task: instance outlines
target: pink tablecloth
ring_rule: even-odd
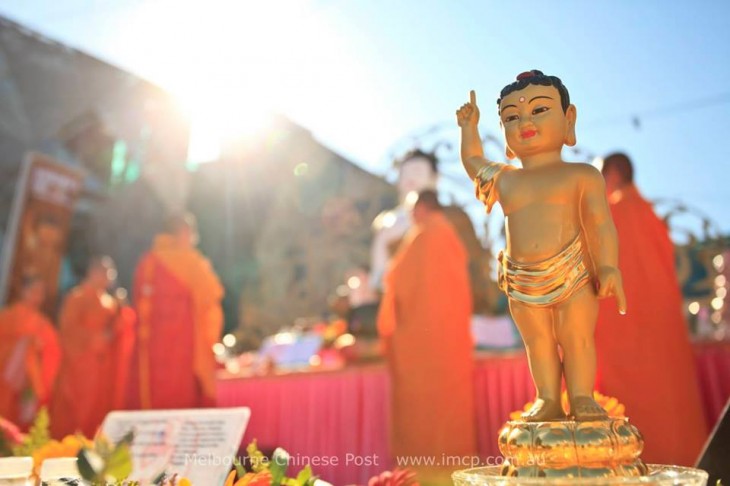
[[[251,419],[244,438],[244,445],[256,438],[261,449],[285,448],[292,457],[292,469],[298,470],[309,462],[317,475],[337,486],[354,483],[366,484],[369,477],[390,468],[388,449],[389,381],[384,366],[349,368],[334,372],[320,372],[260,378],[218,380],[218,405],[222,407],[247,406],[251,408]]]
[[[249,406],[253,415],[244,440],[244,445],[256,437],[261,448],[270,449],[279,446],[291,453],[294,468],[311,463],[316,474],[335,485],[366,484],[369,477],[392,467],[389,457],[388,439],[389,421],[389,379],[384,364],[328,372],[305,373],[267,377],[222,379],[218,380],[218,403],[220,407]],[[477,360],[475,380],[479,453],[482,458],[499,455],[496,440],[498,431],[511,412],[520,408],[533,397],[533,388],[524,354],[519,352],[482,357]],[[696,344],[698,372],[708,424],[714,424],[730,394],[730,344]]]

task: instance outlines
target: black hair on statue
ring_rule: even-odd
[[[567,89],[559,78],[555,76],[548,76],[537,70],[532,70],[519,74],[514,82],[506,86],[501,90],[499,99],[497,101],[498,110],[503,98],[513,92],[521,90],[530,85],[552,86],[556,88],[560,95],[562,109],[565,113],[570,105],[570,97]]]

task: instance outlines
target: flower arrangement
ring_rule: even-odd
[[[616,398],[604,395],[597,391],[593,391],[593,399],[606,411],[609,417],[614,418],[625,418],[625,406],[619,402]],[[510,420],[520,420],[523,411],[528,411],[532,406],[534,402],[527,402],[522,410],[515,411],[510,414]],[[561,403],[563,410],[567,412],[569,409],[569,401],[567,391],[563,391],[561,398]]]
[[[300,470],[295,477],[287,477],[289,454],[279,447],[275,450],[270,461],[258,448],[255,439],[246,449],[252,472],[246,472],[240,463],[236,463],[236,470],[231,471],[224,486],[332,486],[314,476],[309,465]],[[386,471],[370,479],[367,486],[419,486],[413,471],[400,469],[396,469],[392,471]]]
[[[38,412],[27,435],[23,435],[10,421],[3,420],[6,425],[2,430],[18,431],[13,437],[14,443],[6,455],[21,456],[29,456],[33,458],[34,466],[33,470],[35,477],[39,476],[41,466],[44,460],[52,458],[76,457],[82,449],[90,445],[91,441],[80,435],[70,435],[65,437],[60,441],[51,439],[49,429],[50,422],[47,410],[44,406]]]
[[[317,479],[312,473],[310,466],[306,466],[293,477],[286,477],[289,464],[289,455],[284,449],[276,448],[270,461],[258,448],[256,440],[254,440],[246,448],[252,471],[246,472],[240,462],[236,462],[236,469],[229,473],[224,486],[309,486],[313,486]]]
[[[28,433],[23,435],[13,423],[0,418],[0,456],[31,456],[34,461],[34,474],[37,479],[43,461],[50,458],[76,457],[79,474],[87,484],[113,486],[139,486],[139,482],[125,480],[132,472],[131,446],[133,441],[133,433],[128,434],[114,445],[103,436],[97,436],[93,441],[79,434],[66,436],[60,441],[51,439],[49,429],[50,421],[46,408],[41,408],[38,413]],[[260,452],[255,439],[246,449],[251,471],[246,471],[239,461],[234,462],[235,468],[227,477],[224,486],[332,486],[314,476],[311,466],[307,465],[293,476],[287,476],[291,458],[283,448],[277,448],[270,459]],[[392,471],[386,471],[370,479],[367,486],[418,486],[413,471],[396,469]],[[154,479],[153,484],[159,486],[193,486],[187,478],[163,474]]]

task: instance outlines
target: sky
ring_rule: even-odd
[[[693,213],[675,220],[678,228],[698,229],[702,216],[711,220],[723,233],[730,233],[730,209],[726,187],[730,179],[730,136],[723,131],[730,126],[730,4],[723,0],[578,2],[441,0],[313,0],[256,2],[237,0],[0,0],[0,14],[39,32],[159,84],[177,96],[189,111],[197,141],[232,135],[231,130],[254,130],[263,125],[268,112],[280,112],[311,131],[316,139],[374,173],[394,177],[390,161],[418,140],[425,149],[441,139],[459,147],[454,112],[475,89],[482,113],[481,131],[501,139],[495,102],[499,90],[523,70],[536,69],[561,77],[578,109],[578,152],[564,152],[567,160],[586,160],[618,150],[627,152],[635,162],[637,184],[647,197],[667,201],[657,206],[661,213],[682,201]],[[444,191],[470,203],[469,182],[445,144]],[[487,150],[491,159],[504,160],[496,143]],[[481,211],[472,204],[470,214]]]

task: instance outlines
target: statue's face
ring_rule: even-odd
[[[436,189],[438,178],[438,174],[433,170],[429,161],[421,156],[407,161],[400,167],[400,172],[398,182],[398,190],[401,201],[404,201],[407,195],[412,192],[418,193],[427,189]]]
[[[569,128],[569,122],[575,123],[575,107],[571,105],[565,114],[562,109],[559,92],[554,86],[529,85],[523,89],[509,94],[500,103],[500,119],[506,143],[510,150],[519,158],[551,151],[560,151],[565,142]]]

